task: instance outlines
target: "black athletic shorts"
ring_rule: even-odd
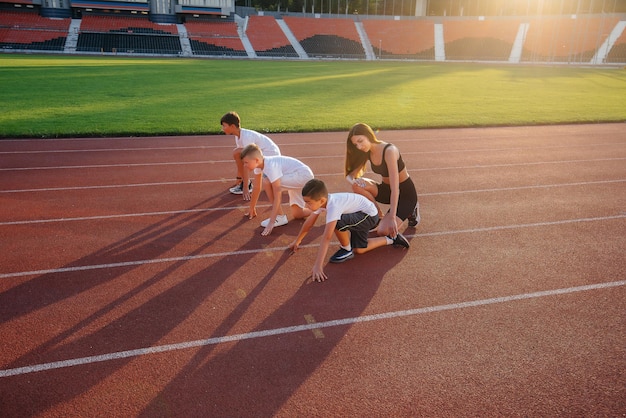
[[[410,177],[398,185],[400,190],[397,212],[397,217],[404,221],[412,214],[417,203],[418,199],[417,193],[412,179]],[[378,193],[376,197],[376,201],[385,204],[389,204],[391,192],[389,184],[383,183],[378,183]]]
[[[354,213],[342,214],[340,219],[337,221],[335,229],[342,231],[350,231],[350,241],[352,248],[367,248],[369,231],[377,225],[379,219],[378,215],[371,216],[363,212],[359,211]]]

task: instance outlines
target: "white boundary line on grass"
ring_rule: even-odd
[[[29,276],[93,270],[115,268],[172,262],[189,261],[219,257],[234,256],[248,254],[254,254],[272,252],[282,252],[287,251],[288,247],[282,246],[280,247],[269,247],[218,253],[201,254],[190,256],[184,256],[139,260],[113,263],[90,265],[77,266],[38,270],[7,273],[0,274],[0,279]],[[577,223],[605,221],[626,218],[626,214],[622,213],[618,215],[588,218],[583,218],[525,224],[506,225],[460,230],[442,231],[409,235],[404,235],[411,238],[416,237],[442,236],[446,235],[487,232],[514,229],[551,226]],[[313,243],[301,246],[299,248],[311,248],[318,247],[320,244]]]
[[[0,378],[89,364],[187,349],[279,335],[354,324],[454,310],[532,299],[569,294],[580,292],[626,286],[626,280],[616,281],[564,288],[476,300],[449,304],[395,311],[327,321],[310,323],[225,336],[150,347],[109,353],[100,355],[77,358],[8,369],[0,369]]]

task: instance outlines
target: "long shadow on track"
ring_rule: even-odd
[[[351,327],[347,325],[324,330],[322,338],[310,331],[240,341],[227,350],[217,350],[215,345],[202,347],[198,352],[149,406],[143,411],[142,416],[257,416],[261,417],[274,415],[293,394],[319,367],[343,339]],[[304,315],[311,315],[319,322],[328,320],[357,317],[363,314],[375,295],[386,272],[402,260],[407,251],[387,247],[385,255],[359,256],[347,263],[325,267],[332,278],[322,284],[307,280],[290,299],[280,306],[251,332],[268,330],[305,323]],[[224,336],[235,324],[289,256],[285,253],[241,304],[217,329],[212,337]]]
[[[147,347],[157,343],[190,315],[212,293],[252,257],[253,253],[239,255],[238,264],[226,259],[213,258],[213,264],[190,276],[93,333],[77,338],[85,329],[125,302],[168,277],[182,274],[181,269],[189,261],[183,260],[169,263],[160,271],[87,317],[4,367],[8,369],[46,362]],[[9,403],[0,407],[9,416],[31,416],[40,414],[57,404],[61,404],[87,391],[127,364],[131,358],[86,366],[78,377],[75,368],[58,369],[54,377],[61,385],[51,385],[49,373],[34,373],[27,379],[4,378],[0,387],[0,399]],[[154,224],[106,248],[72,263],[69,267],[155,258],[174,247],[195,231],[226,216],[229,210],[176,215]],[[54,273],[43,275],[0,295],[3,321],[14,318],[73,297],[130,272],[138,267],[121,267],[107,270],[97,278],[85,277],[85,272]],[[186,254],[191,256],[201,254],[218,241],[237,230],[246,221],[243,216],[239,222],[220,232],[218,236]],[[255,234],[240,247],[247,248],[258,239]],[[38,299],[30,299],[34,293],[40,294]],[[265,244],[278,236],[265,238]],[[57,290],[42,293],[42,288]],[[203,201],[193,207],[200,207],[208,201]],[[8,410],[10,405],[20,410]]]

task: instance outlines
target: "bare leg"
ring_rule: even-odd
[[[291,206],[291,212],[294,219],[302,219],[307,217],[311,214],[311,210],[307,208],[302,208],[295,204],[294,204],[292,205]]]
[[[268,198],[269,202],[273,205],[274,199],[275,198],[271,182],[265,177],[264,176],[262,180],[263,184],[263,189],[265,192]],[[284,215],[283,208],[282,210],[282,205],[279,205],[277,215]]]
[[[358,254],[362,254],[370,251],[376,248],[377,248],[388,245],[388,243],[386,237],[376,237],[372,238],[368,238],[368,246],[365,248],[357,248],[353,249],[354,252]]]
[[[237,170],[237,177],[238,183],[242,181],[244,169],[243,165],[243,161],[241,158],[241,153],[242,149],[240,148],[236,148],[233,152],[233,158],[236,164]]]

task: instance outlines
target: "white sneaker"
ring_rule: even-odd
[[[276,219],[275,220],[274,227],[282,226],[287,224],[288,222],[287,215],[277,215]],[[268,218],[261,222],[261,226],[264,228],[268,226],[270,218]]]

